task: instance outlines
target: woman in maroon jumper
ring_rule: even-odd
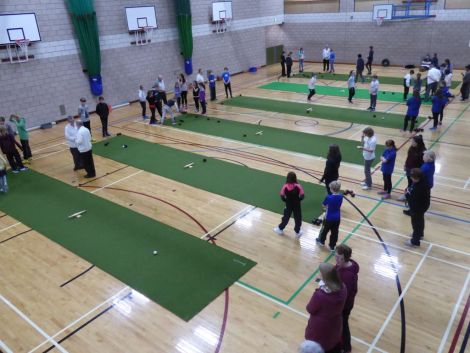
[[[355,261],[351,259],[352,250],[349,246],[342,244],[336,247],[335,252],[336,268],[339,276],[347,288],[347,296],[342,315],[343,317],[342,350],[343,348],[344,353],[350,353],[352,349],[351,346],[351,337],[348,320],[353,307],[358,288],[358,278],[359,266]]]
[[[338,353],[341,351],[340,344],[342,333],[342,314],[347,295],[347,291],[346,286],[342,283],[335,267],[328,263],[322,263],[319,267],[322,280],[318,289],[316,289],[307,307],[310,316],[307,327],[305,331],[305,339],[315,341],[319,343],[326,353]]]

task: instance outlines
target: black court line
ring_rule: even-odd
[[[33,230],[34,229],[30,229],[26,231],[25,231],[13,236],[2,241],[0,241],[0,244],[4,243],[12,239],[22,235],[29,232]]]
[[[223,228],[215,234],[213,235],[208,236],[207,239],[208,241],[212,241],[216,240],[216,237],[220,234],[226,230],[234,224],[239,220],[243,218],[249,214],[257,208],[258,207],[254,206],[242,214],[241,214],[230,223]]]
[[[91,266],[87,269],[74,277],[60,285],[60,287],[64,287],[66,285],[70,283],[76,279],[80,277],[85,274],[93,268],[96,266],[94,265]]]
[[[77,186],[83,186],[100,179],[104,177],[108,176],[124,169],[129,167],[129,165],[126,165],[126,166],[119,168],[111,172],[109,172],[105,174],[87,181],[88,182],[81,183]]]
[[[102,311],[89,320],[67,335],[57,342],[57,344],[60,344],[75,334],[94,321],[112,309],[116,306],[116,304],[112,304],[107,308]],[[57,347],[53,346],[55,345],[51,345],[48,349],[44,350],[43,353],[49,352],[50,351]],[[132,293],[129,293],[129,294],[121,299],[122,300],[126,299],[130,297]]]
[[[469,321],[466,332],[464,338],[462,342],[461,348],[459,352],[460,353],[465,353],[467,344],[469,339],[470,333],[470,321]]]

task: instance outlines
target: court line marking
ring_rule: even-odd
[[[376,336],[372,342],[367,353],[371,353],[375,348],[379,340],[382,336],[386,328],[387,327],[400,303],[406,294],[408,290],[411,286],[414,280],[425,261],[429,253],[433,246],[432,243],[426,251],[422,257],[408,281],[400,296],[399,296],[389,313],[389,314],[383,324]]]
[[[442,245],[426,241],[427,240],[421,240],[422,243],[428,244],[432,244],[433,246],[442,248],[449,251],[458,253],[462,255],[469,256],[470,256],[470,253],[460,250],[455,249]],[[378,230],[379,230],[405,238],[409,239],[411,237],[408,235],[402,234],[385,228],[377,227],[378,226],[371,227],[370,225],[364,224],[362,225],[365,226],[370,229],[374,228]],[[347,218],[342,218],[342,220],[348,221],[352,223],[358,224],[361,223]]]
[[[52,152],[38,157],[33,157],[33,161],[34,161],[44,158],[48,157],[55,154],[63,152],[68,150],[68,148],[67,148],[65,149],[64,149]]]
[[[13,352],[1,339],[0,341],[0,348],[4,351],[6,352],[4,353],[13,353]]]
[[[467,189],[468,184],[469,186],[470,180],[470,176],[466,181],[464,185],[463,189]]]
[[[263,294],[256,291],[249,287],[248,287],[241,283],[235,281],[235,285],[237,285],[243,288],[248,291],[253,293],[259,296],[288,310],[304,318],[309,319],[309,315],[285,304],[277,301]],[[371,345],[363,340],[353,336],[351,336],[352,339],[359,343],[364,345],[368,347],[371,347]],[[378,348],[373,348],[377,351],[383,353],[387,353],[387,352]]]
[[[111,301],[117,300],[123,291],[130,289],[133,290],[128,286],[126,286],[110,297],[77,319],[72,322],[49,338],[53,339],[59,335],[72,327],[98,309]],[[28,352],[30,353],[34,352],[45,344],[49,342],[49,340],[46,340]],[[130,294],[128,292],[125,296],[121,296],[120,300],[123,298],[121,297],[125,297]]]
[[[12,228],[16,226],[21,224],[21,222],[18,222],[14,224],[9,226],[2,229],[0,229],[0,233],[7,230]]]
[[[255,206],[249,205],[247,206],[232,216],[228,218],[218,225],[204,234],[204,235],[199,238],[202,239],[203,239],[210,235],[218,229],[225,225],[227,223],[236,218],[240,215],[244,213],[250,209],[254,207]]]
[[[143,172],[143,170],[140,170],[136,172],[120,179],[116,181],[115,181],[97,189],[90,192],[91,193],[93,194],[97,192],[107,188],[111,186],[121,182],[132,177],[137,175]]]
[[[31,326],[39,333],[47,339],[45,342],[49,342],[57,348],[60,352],[64,353],[68,353],[68,351],[66,350],[51,337],[36,324],[28,317],[9,301],[2,295],[0,293],[0,299],[9,307],[19,316]]]
[[[465,294],[468,285],[470,281],[470,272],[468,272],[467,275],[466,279],[460,293],[457,301],[455,304],[450,318],[446,329],[443,336],[439,347],[437,353],[441,353],[444,351],[445,345],[446,343],[457,314],[460,306]]]
[[[34,156],[34,153],[36,153],[40,151],[54,147],[60,146],[63,145],[67,145],[66,143],[62,142],[57,144],[56,144],[40,148],[36,150],[33,150],[32,152]]]

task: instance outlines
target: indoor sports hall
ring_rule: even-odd
[[[232,0],[3,0],[0,6],[0,146],[3,153],[0,162],[0,353],[105,353],[110,352],[157,353],[386,353],[462,353],[469,351],[470,323],[470,35],[470,0]],[[353,295],[339,274],[342,245],[352,249],[352,258],[359,266],[354,306],[345,318],[344,300],[335,315],[319,304],[323,314],[321,327],[309,335],[310,325],[320,314],[309,309],[317,293]],[[338,192],[325,174],[332,144],[341,150]],[[321,237],[332,221],[331,196],[342,199],[337,241]],[[291,194],[296,191],[299,216],[290,217]],[[337,291],[330,284],[325,267],[341,280]],[[324,335],[336,337],[331,347],[324,346]],[[414,100],[419,101],[419,114],[409,113]],[[422,167],[432,163],[432,183]],[[416,143],[425,146],[410,163]],[[297,183],[285,182],[289,172],[296,173]],[[348,320],[351,339],[348,347],[344,325]],[[394,169],[384,167],[390,160],[393,149]],[[308,351],[306,340],[319,347]],[[391,191],[383,184],[391,176]],[[420,184],[429,202],[417,191]],[[329,329],[334,316],[338,327]],[[370,153],[372,135],[376,141]]]

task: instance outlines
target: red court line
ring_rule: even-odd
[[[461,317],[455,333],[450,347],[449,349],[449,353],[454,353],[457,343],[467,316],[470,306],[470,293]]]

